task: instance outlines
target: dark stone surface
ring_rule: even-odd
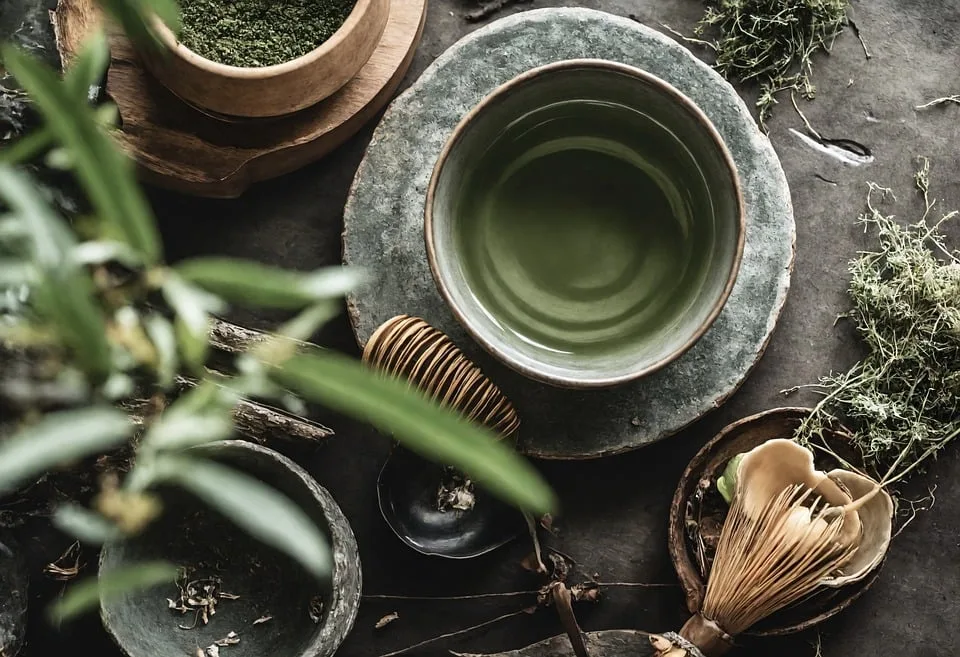
[[[561,497],[560,537],[550,542],[579,561],[584,574],[598,573],[603,580],[675,584],[667,552],[667,516],[672,492],[689,457],[725,423],[766,408],[810,402],[808,395],[782,396],[781,389],[811,382],[833,368],[847,368],[859,349],[843,325],[834,326],[835,316],[846,308],[847,261],[872,240],[853,222],[862,208],[868,179],[894,188],[899,200],[890,210],[904,219],[917,217],[920,204],[911,186],[917,154],[931,157],[933,189],[945,209],[960,207],[960,106],[947,106],[916,113],[914,106],[938,96],[960,92],[960,0],[855,0],[857,22],[874,56],[869,62],[849,30],[838,39],[833,54],[815,59],[816,101],[800,104],[811,123],[827,137],[856,139],[873,149],[875,161],[852,168],[811,149],[790,131],[804,127],[784,97],[770,124],[770,135],[790,182],[798,233],[796,268],[784,313],[766,353],[741,390],[724,405],[679,436],[632,453],[591,462],[539,464]],[[954,445],[915,486],[917,498],[936,485],[936,505],[918,516],[894,542],[878,583],[846,612],[821,628],[823,656],[898,654],[904,657],[952,656],[960,643],[960,450]],[[172,259],[203,253],[225,253],[306,268],[339,263],[343,204],[372,126],[322,162],[284,178],[256,186],[242,198],[231,202],[198,200],[157,193],[155,199]],[[377,509],[375,483],[388,441],[352,422],[318,410],[316,419],[334,426],[339,435],[303,462],[340,504],[356,532],[364,568],[364,593],[447,595],[534,588],[536,580],[518,566],[528,547],[520,541],[474,561],[455,562],[425,557],[402,545],[385,525]],[[340,657],[372,657],[521,608],[532,598],[495,598],[482,601],[432,602],[364,600],[356,627],[339,652]],[[680,588],[607,588],[599,605],[578,607],[583,629],[635,628],[656,631],[679,628],[685,618]],[[464,652],[513,650],[562,631],[552,611],[507,619],[484,633],[415,653],[440,657],[449,648]],[[105,657],[117,655],[95,617],[56,634],[45,628],[37,607],[27,657],[73,654],[80,647]],[[476,26],[459,15],[469,9],[455,0],[436,0],[430,7],[425,36],[407,80],[408,85],[444,49]],[[624,15],[632,13],[654,28],[660,22],[688,31],[704,7],[698,0],[591,0],[578,4]],[[817,633],[772,639],[737,654],[813,657]],[[322,343],[358,354],[346,318],[342,315],[317,337]],[[234,319],[263,327],[279,318],[275,315],[237,313]],[[396,610],[401,618],[380,631],[373,628],[377,618]],[[538,0],[523,8],[560,4]],[[952,230],[955,245],[960,244],[960,231]]]
[[[398,314],[415,314],[447,334],[514,401],[521,419],[518,445],[526,454],[541,458],[591,458],[619,453],[671,435],[722,403],[743,381],[766,346],[786,297],[794,254],[794,223],[788,187],[775,152],[732,87],[710,68],[667,37],[632,20],[596,10],[563,8],[532,11],[506,18],[470,35],[448,50],[388,110],[374,134],[354,182],[344,215],[344,263],[372,272],[371,283],[347,299],[359,341],[365,342],[381,323]],[[461,117],[487,94],[524,71],[557,61],[584,57],[606,59],[634,66],[659,76],[692,99],[707,115],[724,140],[737,167],[745,205],[746,229],[744,252],[735,286],[716,321],[691,349],[659,371],[615,388],[585,391],[555,388],[521,376],[475,345],[438,292],[428,266],[423,233],[425,195],[437,157]]]

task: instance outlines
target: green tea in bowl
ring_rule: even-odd
[[[638,69],[604,61],[578,60],[555,63],[526,73],[495,90],[462,120],[439,157],[428,191],[425,228],[428,257],[436,282],[454,313],[476,340],[502,361],[527,376],[564,387],[600,387],[621,383],[655,371],[681,355],[703,335],[718,315],[736,279],[744,241],[743,202],[736,170],[723,142],[702,111],[667,83]]]

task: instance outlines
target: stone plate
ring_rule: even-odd
[[[376,130],[354,180],[344,213],[343,256],[345,264],[367,269],[373,281],[348,298],[348,311],[358,341],[362,346],[379,324],[399,313],[419,316],[449,335],[514,402],[522,419],[518,447],[530,457],[553,459],[583,459],[615,454],[636,448],[674,434],[726,400],[741,385],[765,349],[786,298],[794,257],[795,228],[788,184],[776,154],[733,87],[676,41],[629,19],[582,7],[529,10],[494,22],[463,38],[437,59],[411,87],[391,104]],[[436,290],[426,259],[423,231],[425,194],[436,158],[460,118],[492,90],[526,70],[552,62],[578,58],[605,59],[639,67],[674,85],[702,108],[723,136],[737,165],[744,190],[747,213],[746,245],[738,279],[727,304],[713,326],[693,348],[666,368],[635,382],[604,390],[581,391],[552,388],[525,378],[491,358],[468,337]]]

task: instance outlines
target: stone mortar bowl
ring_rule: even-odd
[[[320,582],[285,554],[254,539],[195,498],[175,489],[162,489],[165,512],[143,535],[131,540],[104,545],[100,560],[100,573],[138,561],[163,560],[196,570],[185,579],[219,578],[222,592],[240,596],[236,599],[221,599],[208,623],[194,623],[194,613],[180,614],[170,609],[167,598],[177,600],[179,593],[176,582],[105,599],[101,606],[102,623],[123,652],[131,657],[192,656],[234,631],[240,638],[239,643],[220,648],[220,655],[235,657],[331,657],[353,627],[361,596],[361,570],[356,541],[345,516],[328,492],[294,462],[266,447],[232,439],[194,448],[207,456],[267,482],[299,504],[327,535],[334,556],[330,579]],[[319,614],[314,603],[318,596],[323,605]]]
[[[522,375],[561,388],[603,388],[625,383],[659,370],[685,353],[706,333],[726,303],[738,275],[745,239],[745,208],[738,172],[725,143],[704,112],[671,84],[638,68],[603,60],[575,59],[548,64],[528,71],[499,86],[461,119],[437,159],[426,194],[424,231],[427,257],[436,285],[458,321],[485,350]],[[606,167],[617,176],[593,173]]]
[[[145,66],[163,85],[186,102],[200,109],[230,117],[261,118],[286,115],[313,105],[332,95],[356,75],[367,62],[379,44],[389,16],[390,0],[357,0],[356,5],[338,30],[315,49],[293,60],[266,67],[241,67],[226,65],[203,57],[185,47],[159,19],[155,20],[156,30],[165,48],[158,50],[145,48],[138,51]]]
[[[681,477],[670,508],[668,538],[670,556],[685,594],[688,609],[692,615],[700,610],[706,590],[706,583],[700,572],[695,554],[686,532],[687,502],[693,498],[702,480],[715,481],[733,456],[748,451],[770,439],[791,437],[811,410],[807,408],[786,407],[769,410],[740,420],[729,425],[707,443],[692,459]],[[774,614],[756,625],[745,634],[749,636],[775,636],[796,633],[815,626],[844,610],[871,587],[880,573],[882,562],[861,581],[837,588],[823,587],[809,598]],[[846,442],[841,431],[826,431],[825,436],[833,448],[846,458],[843,447]],[[709,494],[723,501],[712,482]],[[817,458],[817,467],[823,466]]]

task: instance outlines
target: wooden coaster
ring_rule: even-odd
[[[121,34],[111,34],[111,62],[105,90],[117,105],[123,126],[118,138],[138,163],[142,179],[157,186],[196,196],[231,198],[241,195],[250,184],[286,174],[323,157],[356,133],[389,102],[410,65],[423,31],[427,0],[392,0],[388,21],[378,48],[357,75],[334,95],[316,105],[291,115],[267,119],[246,119],[217,116],[191,106],[173,94],[144,70],[129,40]],[[68,52],[95,23],[81,5],[89,5],[92,0],[62,0],[53,19],[59,43]]]

